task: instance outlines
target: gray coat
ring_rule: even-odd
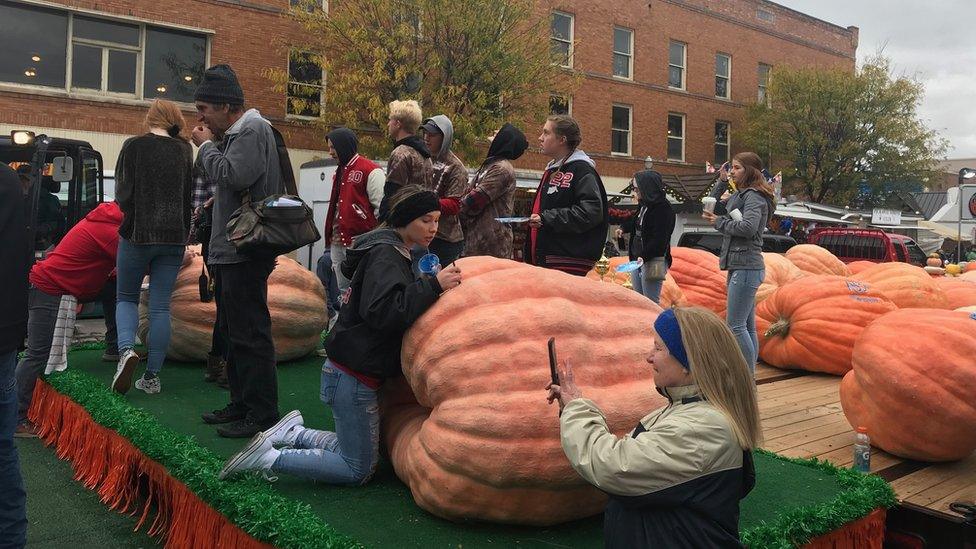
[[[727,215],[719,216],[715,221],[715,228],[724,235],[720,257],[720,269],[728,271],[739,269],[764,269],[764,262],[761,254],[763,242],[762,235],[770,217],[769,202],[757,189],[746,189],[732,195],[726,204],[726,211],[739,210],[742,214],[742,221],[736,221]],[[721,195],[727,184],[720,181],[716,183],[716,188],[723,188],[716,194]]]
[[[211,142],[204,143],[199,150],[199,157],[208,176],[216,188],[213,211],[213,226],[209,252],[210,264],[233,264],[248,261],[249,257],[238,253],[233,245],[227,241],[226,225],[232,213],[241,206],[241,192],[248,188],[251,202],[259,202],[269,196],[284,193],[284,185],[278,161],[275,141],[270,123],[262,117],[256,109],[250,109],[226,131],[219,146]]]

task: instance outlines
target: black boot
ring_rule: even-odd
[[[222,377],[226,382],[226,363],[223,357],[208,354],[204,380],[207,382],[219,382]]]

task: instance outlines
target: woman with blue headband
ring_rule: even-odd
[[[732,332],[718,316],[703,308],[676,308],[663,311],[654,323],[655,345],[646,361],[651,365],[657,390],[668,399],[668,405],[645,416],[627,436],[618,439],[610,430],[600,409],[578,389],[568,360],[559,372],[560,385],[549,385],[549,402],[559,400],[562,448],[574,469],[588,482],[611,496],[604,515],[604,545],[609,548],[674,547],[742,547],[739,537],[739,501],[754,487],[755,475],[751,451],[761,443],[762,437],[754,381]]]

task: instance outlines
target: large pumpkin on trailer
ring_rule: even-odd
[[[621,287],[496,258],[475,257],[458,260],[464,283],[443,295],[407,332],[402,346],[403,379],[384,388],[381,398],[384,438],[397,475],[409,486],[417,505],[436,515],[453,520],[478,520],[517,524],[550,525],[600,513],[607,497],[581,479],[570,467],[560,445],[557,407],[547,405],[543,389],[550,379],[546,342],[554,335],[560,360],[571,362],[583,394],[600,405],[612,430],[620,436],[634,427],[641,417],[665,403],[655,391],[651,372],[645,361],[653,345],[653,322],[661,309],[650,300]]]
[[[320,344],[320,335],[328,323],[325,301],[325,290],[316,275],[292,259],[280,255],[268,282],[268,305],[272,320],[272,331],[277,361],[285,361],[300,358],[314,351]],[[211,344],[213,325],[216,315],[215,302],[204,303],[200,301],[198,280],[202,269],[202,260],[198,246],[189,248],[193,256],[190,262],[182,267],[177,278],[171,300],[171,324],[172,332],[167,359],[193,362],[206,360]],[[146,341],[148,330],[148,295],[144,290],[140,302],[140,321],[138,333],[140,340]]]
[[[955,278],[944,277],[935,280],[946,294],[947,302],[947,308],[954,309],[969,306],[976,306],[976,282]]]
[[[872,285],[883,293],[900,308],[949,308],[947,297],[937,281],[927,274],[922,268],[902,262],[889,262],[878,264],[859,273],[856,278]]]
[[[976,448],[976,398],[976,314],[936,309],[903,309],[882,316],[866,328],[856,342],[853,355],[853,368],[843,379],[840,389],[841,404],[850,426],[866,426],[873,445],[899,457],[924,461],[949,461],[967,458]]]
[[[673,260],[669,272],[682,291],[689,304],[701,306],[723,316],[727,307],[727,274],[719,269],[719,258],[707,251],[684,247],[672,247],[671,252]]]
[[[855,341],[867,325],[879,317],[898,308],[883,293],[865,283],[828,275],[811,275],[786,284],[757,306],[756,315],[757,330],[761,336],[759,355],[763,362],[776,367],[842,375],[850,370]]]
[[[879,263],[865,260],[858,260],[846,264],[851,274],[852,275],[856,275],[862,271],[867,269],[873,267]]]
[[[802,271],[811,274],[818,274],[846,276],[850,275],[850,271],[845,264],[828,250],[817,245],[809,244],[802,244],[791,247],[784,255],[792,262]]]
[[[759,303],[767,298],[780,287],[791,282],[807,275],[798,268],[789,260],[780,254],[764,252],[762,254],[765,266],[765,274],[764,279],[757,291],[756,296],[756,302]]]

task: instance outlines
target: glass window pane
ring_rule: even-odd
[[[682,140],[678,139],[668,138],[667,143],[667,155],[669,159],[679,160],[683,160],[682,151]]]
[[[632,33],[629,30],[614,28],[614,52],[629,54],[631,53],[631,37]]]
[[[722,164],[728,161],[728,145],[716,143],[714,147],[714,158],[713,162],[716,164]]]
[[[612,130],[612,152],[616,153],[629,154],[629,144],[628,142],[629,132],[626,131]]]
[[[288,98],[287,113],[297,115],[315,117],[319,116],[321,107],[322,95],[322,89],[319,87],[290,83],[288,86]]]
[[[144,87],[143,93],[146,98],[158,97],[181,102],[193,103],[193,95],[202,77],[205,68],[207,40],[205,36],[192,33],[149,27],[147,29],[145,59]]]
[[[675,115],[668,115],[668,133],[669,137],[678,138],[683,137],[683,120],[681,116]]]
[[[727,123],[721,122],[716,122],[715,127],[715,142],[728,144],[728,131],[729,127]]]
[[[618,106],[612,106],[612,128],[615,129],[630,130],[630,108]]]
[[[729,70],[729,64],[730,60],[728,56],[719,53],[716,57],[716,75],[728,76]]]
[[[72,88],[101,89],[102,59],[102,48],[76,44],[73,46],[72,61]]]
[[[130,45],[139,47],[139,26],[75,15],[73,26],[73,37]]]
[[[307,53],[297,52],[293,52],[289,59],[289,81],[306,83],[318,85],[322,85],[322,68],[313,60],[309,58]]]
[[[715,88],[715,95],[718,97],[728,97],[728,79],[723,77],[716,77]]]
[[[65,84],[65,78],[68,18],[66,14],[43,9],[5,3],[0,3],[0,65],[0,81],[63,88]]]
[[[129,51],[109,50],[109,56],[108,79],[108,91],[123,93],[130,93],[134,94],[136,90],[136,67],[137,53]]]
[[[680,43],[675,42],[671,42],[669,52],[669,62],[671,65],[684,66],[684,45]]]
[[[683,88],[683,71],[680,67],[669,67],[669,86],[677,88]]]
[[[550,95],[550,114],[569,114],[570,111],[568,98],[556,95]]]
[[[613,75],[616,76],[628,78],[630,77],[630,56],[615,53],[613,56]]]
[[[758,81],[761,86],[765,86],[768,82],[770,66],[759,63],[757,73],[758,77]]]
[[[553,51],[558,62],[563,65],[568,65],[569,61],[570,47],[569,43],[552,40],[551,45]]]
[[[554,38],[559,38],[563,40],[571,40],[571,36],[572,18],[566,15],[558,13],[553,13],[551,21],[551,36]]]

